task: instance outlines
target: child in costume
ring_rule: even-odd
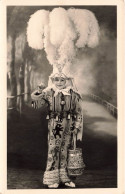
[[[82,109],[81,102],[82,100],[80,95],[76,91],[73,85],[73,78],[69,77],[61,71],[57,71],[57,72],[51,75],[49,79],[49,85],[46,89],[41,85],[39,90],[34,91],[31,96],[36,107],[37,108],[41,107],[44,103],[48,103],[48,112],[47,116],[48,122],[48,154],[46,170],[43,179],[43,183],[50,188],[58,188],[59,184],[62,183],[70,187],[75,187],[75,183],[71,181],[68,175],[67,168],[67,157],[68,149],[71,145],[72,137],[72,133],[77,134],[77,139],[82,139]]]
[[[37,108],[41,107],[44,103],[48,103],[48,113],[47,117],[48,121],[48,155],[46,171],[45,171],[43,179],[44,184],[51,188],[57,188],[61,182],[70,187],[75,187],[75,185],[70,179],[67,172],[67,151],[71,144],[72,139],[71,137],[73,133],[77,134],[77,139],[82,140],[82,111],[81,98],[76,89],[74,85],[73,78],[69,74],[68,69],[71,70],[71,65],[75,58],[78,50],[87,46],[93,48],[98,45],[99,39],[99,29],[98,22],[92,12],[88,10],[84,9],[80,9],[70,8],[67,10],[61,7],[55,8],[51,11],[47,10],[39,10],[34,13],[30,18],[28,22],[27,31],[27,38],[28,44],[31,48],[39,50],[44,50],[47,58],[50,64],[53,65],[53,73],[49,79],[48,87],[46,88],[41,87],[41,91],[37,90],[31,94],[34,104]]]
[[[71,144],[72,139],[71,137],[73,133],[77,134],[77,139],[82,140],[82,111],[81,98],[76,89],[74,85],[73,78],[69,74],[68,69],[71,70],[71,65],[75,58],[78,50],[87,46],[93,48],[98,45],[99,39],[99,29],[98,22],[92,12],[88,10],[84,9],[80,9],[70,8],[66,10],[60,7],[59,8],[55,8],[51,11],[47,10],[38,10],[30,17],[27,28],[27,38],[28,44],[31,48],[39,50],[44,50],[47,58],[50,64],[53,65],[53,73],[49,79],[48,87],[46,88],[41,87],[41,91],[37,90],[31,94],[34,104],[37,108],[41,107],[44,103],[48,103],[48,113],[47,117],[48,121],[48,155],[46,171],[45,171],[43,179],[44,184],[51,188],[57,188],[61,182],[70,187],[75,187],[75,185],[70,179],[67,172],[67,151]],[[67,68],[67,70],[65,72],[63,68]]]

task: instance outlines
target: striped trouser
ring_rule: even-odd
[[[50,119],[49,123],[48,128],[49,126],[48,143],[48,152],[47,165],[46,170],[44,174],[43,181],[44,184],[48,185],[61,182],[66,182],[70,181],[70,180],[67,173],[67,156],[68,148],[70,145],[71,138],[71,134],[69,130],[69,127],[65,127],[65,121],[66,123],[65,119],[61,124],[56,122],[52,126],[52,122]],[[54,128],[52,127],[53,126],[54,126]]]

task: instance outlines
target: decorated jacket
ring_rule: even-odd
[[[46,102],[48,110],[47,119],[55,119],[58,121],[59,117],[64,118],[68,120],[71,119],[74,123],[74,128],[77,128],[78,130],[78,135],[77,139],[82,139],[82,134],[83,128],[82,123],[83,125],[82,104],[82,100],[80,95],[72,89],[64,89],[60,90],[53,88],[46,88],[48,89],[44,89],[40,94],[37,89],[36,91],[35,91],[31,94],[32,102],[33,107],[36,108],[36,109],[42,107]]]

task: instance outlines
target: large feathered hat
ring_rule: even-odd
[[[71,71],[72,67],[71,66],[75,59],[76,55],[78,49],[83,48],[87,46],[93,48],[98,45],[99,39],[99,27],[98,22],[95,16],[91,11],[83,9],[79,9],[71,8],[67,10],[63,8],[59,7],[60,8],[54,8],[51,12],[46,10],[39,10],[34,13],[30,18],[28,22],[27,31],[27,39],[29,46],[35,49],[44,49],[46,53],[47,58],[50,64],[53,65],[53,71],[49,79],[48,85],[51,84],[51,78],[58,74],[62,76],[62,75],[72,80],[73,80],[72,72]]]

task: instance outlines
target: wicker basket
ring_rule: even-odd
[[[74,149],[69,149],[68,152],[68,163],[67,167],[68,171],[68,175],[73,176],[77,176],[82,175],[83,171],[85,167],[85,165],[83,161],[82,150],[81,148],[76,148],[76,138],[75,136],[73,137],[74,141]]]

